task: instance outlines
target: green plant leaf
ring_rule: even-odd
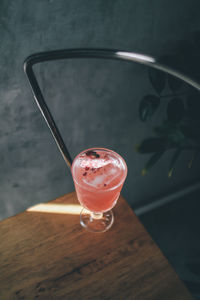
[[[200,139],[200,120],[198,120],[186,119],[181,125],[181,130],[183,133],[187,138],[199,141]]]
[[[148,68],[148,73],[150,81],[156,92],[160,95],[164,88],[166,83],[166,73],[165,73],[162,71],[156,69],[150,68],[149,70]]]
[[[172,133],[177,129],[177,124],[174,123],[168,120],[161,122],[161,125],[154,127],[153,131],[159,136],[162,137],[166,137]]]
[[[187,145],[187,139],[183,133],[178,127],[177,129],[173,129],[175,130],[171,132],[168,136],[168,142],[169,144],[174,146],[177,147],[183,147]]]
[[[182,125],[178,124],[180,123],[176,123],[166,120],[168,121],[164,121],[161,125],[154,128],[154,132],[161,138],[165,140],[167,148],[168,149],[172,148],[183,147],[188,145],[188,140],[184,133],[182,129]]]
[[[168,120],[174,122],[178,122],[183,118],[185,111],[184,107],[184,103],[183,103],[182,99],[178,98],[174,98],[170,100],[167,107],[167,112]]]
[[[200,152],[199,150],[195,151],[194,151],[192,155],[191,159],[188,164],[188,168],[191,168],[194,161],[196,159]]]
[[[144,154],[156,152],[162,152],[166,150],[167,150],[166,142],[165,139],[161,138],[152,137],[154,138],[149,138],[144,140],[136,147],[136,151],[142,154]]]
[[[139,114],[140,118],[142,121],[146,121],[150,119],[157,109],[160,103],[160,98],[154,95],[149,95],[151,94],[144,96],[140,103],[139,108]]]
[[[187,102],[187,110],[189,118],[193,119],[194,120],[200,120],[200,93],[195,91],[195,92],[193,91],[192,93],[188,95],[186,102]]]
[[[177,149],[174,153],[171,160],[168,174],[168,177],[171,177],[172,175],[172,173],[174,169],[175,164],[177,160],[180,155],[181,151],[180,149]]]
[[[142,175],[145,175],[149,169],[151,169],[156,163],[160,158],[163,155],[164,151],[160,152],[157,152],[150,157],[150,158],[147,162],[143,170],[142,171]]]
[[[179,90],[183,83],[182,80],[178,79],[173,76],[168,74],[168,82],[169,88],[170,88],[172,92],[177,92]]]

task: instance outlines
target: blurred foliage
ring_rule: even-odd
[[[146,95],[141,99],[139,107],[139,115],[142,122],[149,122],[158,110],[163,101],[167,102],[165,116],[161,123],[153,129],[153,133],[152,137],[146,138],[137,146],[136,150],[142,154],[151,154],[151,155],[142,172],[143,175],[154,166],[165,152],[171,149],[173,152],[171,160],[169,164],[169,169],[168,176],[171,177],[176,163],[182,152],[186,150],[192,151],[191,159],[188,164],[189,169],[200,151],[200,93],[196,90],[177,78],[155,69],[149,68],[148,71],[148,77],[154,90],[154,93]],[[200,32],[194,34],[192,41],[186,43],[180,42],[176,49],[174,51],[176,54],[166,56],[161,58],[160,62],[178,70],[200,81],[200,74],[198,64],[197,62],[200,62]],[[164,92],[166,89],[171,92],[166,95]]]

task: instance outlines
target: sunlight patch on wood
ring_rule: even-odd
[[[81,213],[82,208],[80,205],[76,204],[49,204],[41,203],[27,209],[28,212],[37,212],[52,213],[69,214],[77,215]]]

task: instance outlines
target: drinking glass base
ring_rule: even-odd
[[[108,230],[112,225],[114,221],[114,216],[112,210],[106,212],[100,213],[95,213],[91,212],[84,208],[83,208],[80,214],[80,224],[89,231],[94,232],[104,232]]]

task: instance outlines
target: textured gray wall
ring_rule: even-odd
[[[47,201],[73,190],[73,183],[69,172],[45,123],[35,103],[22,68],[23,60],[29,55],[36,52],[64,48],[87,47],[116,48],[135,51],[158,56],[165,54],[173,43],[179,39],[187,39],[193,31],[200,30],[198,1],[169,1],[117,0],[113,1],[93,0],[27,0],[0,0],[0,102],[0,219],[17,213],[36,203]],[[111,61],[83,60],[43,64],[36,67],[36,72],[50,108],[73,157],[82,150],[88,147],[97,146],[111,148],[122,154],[128,163],[129,173],[123,193],[133,207],[137,207],[198,178],[197,165],[191,172],[186,168],[187,155],[180,160],[174,176],[170,181],[167,176],[169,152],[146,177],[141,177],[141,170],[147,158],[134,153],[134,146],[144,137],[150,134],[152,123],[142,124],[138,116],[138,105],[142,96],[152,90],[147,77],[146,69],[142,66]],[[163,115],[162,109],[154,120],[158,121]]]

